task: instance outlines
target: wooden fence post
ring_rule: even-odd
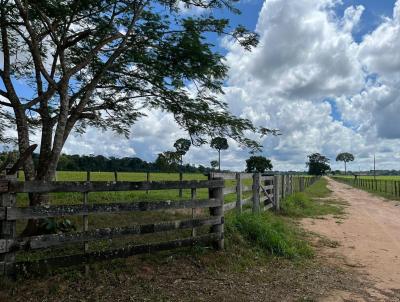
[[[150,172],[147,172],[146,175],[147,182],[150,182]],[[150,191],[146,190],[146,194],[150,193],[148,192]]]
[[[88,215],[83,215],[83,231],[88,231],[88,226],[89,222],[88,219]],[[83,195],[83,204],[86,205],[88,204],[88,192],[84,192]],[[87,253],[89,250],[89,246],[88,242],[84,242],[84,253]],[[90,171],[87,171],[87,174],[86,181],[90,183],[91,177]],[[85,265],[85,274],[88,275],[89,273],[89,266],[87,265]],[[117,180],[117,176],[115,171],[115,177]]]
[[[196,188],[192,188],[191,191],[191,200],[195,200],[197,196],[197,193]],[[193,226],[192,231],[192,237],[195,237],[197,232],[196,231],[196,230]],[[196,218],[195,217],[195,210],[197,209],[193,208],[192,209],[192,219]]]
[[[181,183],[183,179],[183,173],[181,172],[179,172],[179,179]],[[183,195],[182,190],[183,189],[179,189],[179,196],[181,199]]]
[[[118,182],[118,172],[116,171],[114,171],[114,178],[115,182]]]
[[[238,214],[242,213],[242,182],[241,173],[236,173],[236,192],[237,196],[236,201],[236,209]]]
[[[211,217],[212,216],[217,216],[221,218],[221,223],[212,226],[210,232],[213,233],[217,233],[220,235],[214,245],[214,248],[218,250],[222,250],[224,247],[224,210],[223,212],[224,202],[223,187],[220,187],[216,188],[210,188],[209,191],[209,198],[212,199],[217,199],[219,202],[219,206],[215,207],[210,207],[209,209]],[[212,178],[211,179],[210,174],[209,179],[218,180],[223,180],[223,178]]]
[[[9,252],[9,247],[16,236],[16,220],[9,220],[5,219],[1,221],[0,228],[0,275],[10,275],[14,273],[15,252]],[[16,204],[16,194],[12,194],[8,192],[0,193],[0,206],[4,208],[5,207],[14,207]],[[0,187],[1,183],[8,188],[8,181],[17,179],[16,173],[11,175],[6,175],[0,176]]]
[[[282,175],[281,178],[282,186],[281,184],[282,190],[282,198],[283,200],[286,196],[286,179],[285,175]]]
[[[254,173],[253,176],[253,184],[252,188],[253,192],[253,210],[252,208],[253,213],[259,213],[260,211],[260,184],[261,174],[259,173]]]
[[[280,209],[280,193],[279,195],[280,188],[279,179],[279,175],[275,175],[274,178],[274,206],[276,211],[279,211]]]
[[[300,180],[300,192],[303,192],[305,189],[305,181],[304,177],[300,177],[299,182]]]

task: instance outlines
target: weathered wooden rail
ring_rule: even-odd
[[[43,266],[50,267],[55,266],[59,267],[80,264],[88,264],[95,261],[129,256],[138,254],[191,246],[199,244],[210,245],[217,249],[224,249],[224,213],[234,209],[239,213],[248,205],[254,213],[274,208],[278,211],[280,199],[298,190],[302,190],[312,183],[312,179],[287,175],[262,175],[258,173],[211,173],[208,180],[188,181],[151,181],[129,182],[122,181],[102,182],[92,182],[88,172],[87,181],[71,182],[18,181],[15,175],[0,175],[0,274],[12,274],[17,271],[27,271],[36,270]],[[89,217],[95,215],[141,212],[179,210],[191,210],[191,216],[184,219],[137,224],[126,226],[89,229]],[[69,216],[82,216],[83,227],[81,231],[25,237],[18,237],[16,233],[17,220],[42,219]],[[182,190],[191,190],[190,199],[133,202],[128,200],[110,203],[88,202],[88,195],[93,192],[141,191],[148,192],[154,190],[179,190],[179,196],[182,196]],[[191,237],[140,244],[127,243],[122,247],[99,251],[89,251],[89,245],[93,242],[156,233],[180,231],[186,229],[191,230]],[[70,205],[48,205],[19,207],[16,203],[16,194],[27,193],[47,194],[71,192],[82,194],[82,203]],[[16,253],[20,251],[32,251],[60,247],[73,244],[82,244],[81,251],[72,255],[54,256],[34,261],[16,261]],[[208,198],[197,199],[197,189],[208,189]],[[224,204],[224,195],[236,194],[236,201]],[[196,231],[205,226],[209,226],[209,232],[200,234]],[[225,186],[225,180],[233,181],[234,186]],[[200,218],[196,213],[196,209],[202,209]]]

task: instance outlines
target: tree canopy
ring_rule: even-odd
[[[179,138],[174,144],[174,146],[176,150],[177,155],[180,157],[180,163],[182,166],[183,162],[183,156],[189,151],[191,144],[190,140],[182,138]]]
[[[347,174],[347,163],[353,161],[355,159],[353,154],[346,152],[342,152],[344,153],[339,153],[336,158],[336,161],[342,161],[344,162],[345,170],[345,174]]]
[[[267,170],[272,170],[273,166],[270,160],[263,156],[251,156],[250,158],[246,160],[246,172],[250,173],[253,172],[259,172],[261,173],[266,171]]]
[[[214,169],[218,167],[219,163],[217,160],[212,160],[210,163],[211,167]]]
[[[264,128],[257,128],[249,120],[236,117],[229,112],[228,107],[219,97],[227,71],[223,58],[208,40],[209,33],[229,37],[248,50],[257,45],[258,37],[241,26],[231,28],[228,19],[219,18],[215,11],[226,8],[234,13],[240,13],[234,6],[235,0],[198,1],[180,0],[167,1],[115,0],[90,0],[40,1],[0,0],[0,47],[3,57],[0,75],[0,139],[4,141],[14,139],[18,145],[20,154],[27,150],[34,134],[40,138],[40,153],[37,167],[34,166],[32,156],[25,162],[24,168],[26,180],[38,179],[49,180],[53,178],[63,147],[71,132],[83,133],[87,127],[110,129],[126,136],[130,135],[130,126],[146,114],[144,109],[156,109],[172,113],[178,125],[187,131],[193,144],[199,145],[205,143],[208,137],[222,136],[232,138],[242,145],[254,149],[262,148],[259,143],[246,137],[245,130],[265,134],[275,131]],[[205,13],[197,16],[182,13],[182,5],[191,8],[206,8]],[[30,88],[30,94],[23,93],[17,89],[16,80]],[[6,137],[8,128],[16,129],[17,137]],[[191,84],[195,89],[187,89]]]
[[[228,149],[229,147],[228,143],[226,138],[222,137],[216,137],[212,139],[210,145],[211,147],[219,151]]]
[[[221,170],[221,150],[225,150],[229,148],[229,146],[226,138],[222,137],[215,137],[211,139],[210,145],[211,147],[217,150],[218,150],[218,157],[219,155],[218,162],[218,168],[220,172]]]
[[[308,156],[308,162],[305,164],[309,167],[308,173],[311,175],[323,175],[330,171],[329,159],[323,155],[322,155],[318,153],[314,153]]]
[[[175,147],[177,153],[181,156],[185,155],[189,150],[191,145],[191,144],[190,140],[182,138],[180,138],[174,143],[174,147]]]

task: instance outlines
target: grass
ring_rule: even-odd
[[[234,217],[232,219],[227,221],[227,231],[232,233],[237,232],[245,239],[253,244],[265,252],[273,255],[280,256],[291,259],[309,258],[313,256],[313,250],[306,241],[301,238],[301,234],[298,229],[283,219],[269,212],[258,214],[245,213]]]
[[[305,189],[305,195],[309,197],[310,198],[325,198],[329,196],[332,192],[332,191],[328,189],[327,185],[328,183],[326,179],[325,178],[321,178],[317,181],[311,186]]]
[[[297,192],[285,198],[281,203],[281,214],[285,216],[298,218],[315,217],[332,214],[333,215],[339,215],[343,213],[343,209],[340,205],[327,198],[331,192],[327,187],[327,179],[321,178],[303,192]]]

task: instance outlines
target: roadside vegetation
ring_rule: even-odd
[[[273,213],[265,212],[267,213],[257,214],[246,213],[232,217],[231,219],[227,220],[227,231],[234,233],[236,232],[246,240],[252,243],[257,248],[261,249],[262,251],[271,255],[281,256],[290,259],[294,259],[311,258],[313,255],[313,250],[305,240],[301,238],[302,236],[302,232],[286,221]]]
[[[291,195],[284,199],[281,203],[281,214],[285,216],[298,218],[315,217],[332,214],[335,215],[343,214],[343,208],[335,202],[329,199],[329,196],[331,192],[327,187],[327,181],[325,178],[321,178],[303,192],[298,192]]]

